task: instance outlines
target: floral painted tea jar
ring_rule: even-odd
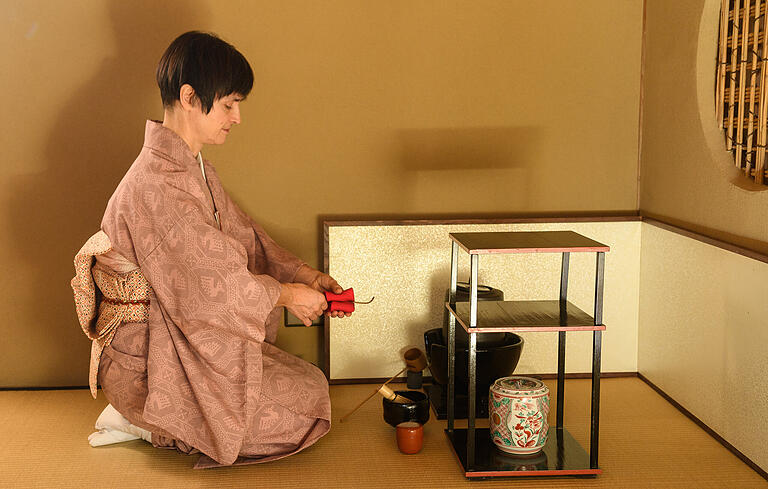
[[[546,442],[548,430],[549,396],[549,389],[540,380],[522,376],[511,376],[497,379],[490,388],[489,397],[490,434],[493,442],[497,448],[505,452],[516,455],[532,455],[542,450]]]

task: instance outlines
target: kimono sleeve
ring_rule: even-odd
[[[306,263],[276,243],[259,224],[249,217],[249,222],[256,238],[257,253],[263,256],[265,261],[264,266],[267,273],[281,282],[293,282],[296,274],[301,266]]]
[[[265,274],[255,275],[248,270],[248,256],[242,244],[203,220],[198,213],[193,211],[177,222],[158,245],[142,260],[142,271],[152,287],[158,302],[174,323],[186,334],[193,334],[201,328],[210,327],[222,329],[233,335],[259,342],[263,342],[265,335],[265,322],[279,299],[281,286],[275,278]]]
[[[256,273],[266,273],[283,283],[289,283],[294,281],[295,276],[299,269],[305,262],[276,243],[267,233],[264,229],[249,216],[224,192],[227,208],[236,215],[241,222],[251,230],[254,240],[247,239],[251,243],[245,243],[246,246],[253,246],[248,251],[251,255],[251,272]]]

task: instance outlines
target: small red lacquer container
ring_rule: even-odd
[[[405,454],[416,454],[422,449],[423,441],[423,426],[417,422],[409,421],[401,423],[396,426],[396,434],[397,444],[400,451]]]

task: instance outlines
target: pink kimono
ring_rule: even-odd
[[[150,286],[148,322],[121,323],[109,345],[104,348],[97,375],[108,401],[130,422],[152,432],[153,444],[189,452],[198,450],[204,454],[197,466],[269,461],[293,454],[314,443],[330,430],[330,404],[327,382],[322,372],[313,365],[271,345],[276,338],[281,308],[276,308],[281,282],[291,282],[303,262],[276,244],[224,191],[213,167],[205,163],[206,183],[195,155],[178,135],[154,121],[147,121],[143,148],[110,200],[100,227],[110,240],[113,251],[138,266]]]

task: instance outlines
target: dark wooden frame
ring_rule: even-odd
[[[354,219],[346,220],[340,219],[322,220],[323,252],[323,269],[324,273],[329,273],[329,226],[381,226],[446,225],[475,224],[511,224],[534,223],[572,223],[595,222],[626,222],[643,221],[639,215],[620,215],[612,216],[539,217],[511,218],[471,218],[449,219],[395,219],[391,220],[381,219],[364,220]],[[325,317],[323,323],[323,336],[322,369],[331,384],[340,383],[330,379],[330,343],[329,318]],[[369,382],[377,379],[355,379],[361,382]]]

